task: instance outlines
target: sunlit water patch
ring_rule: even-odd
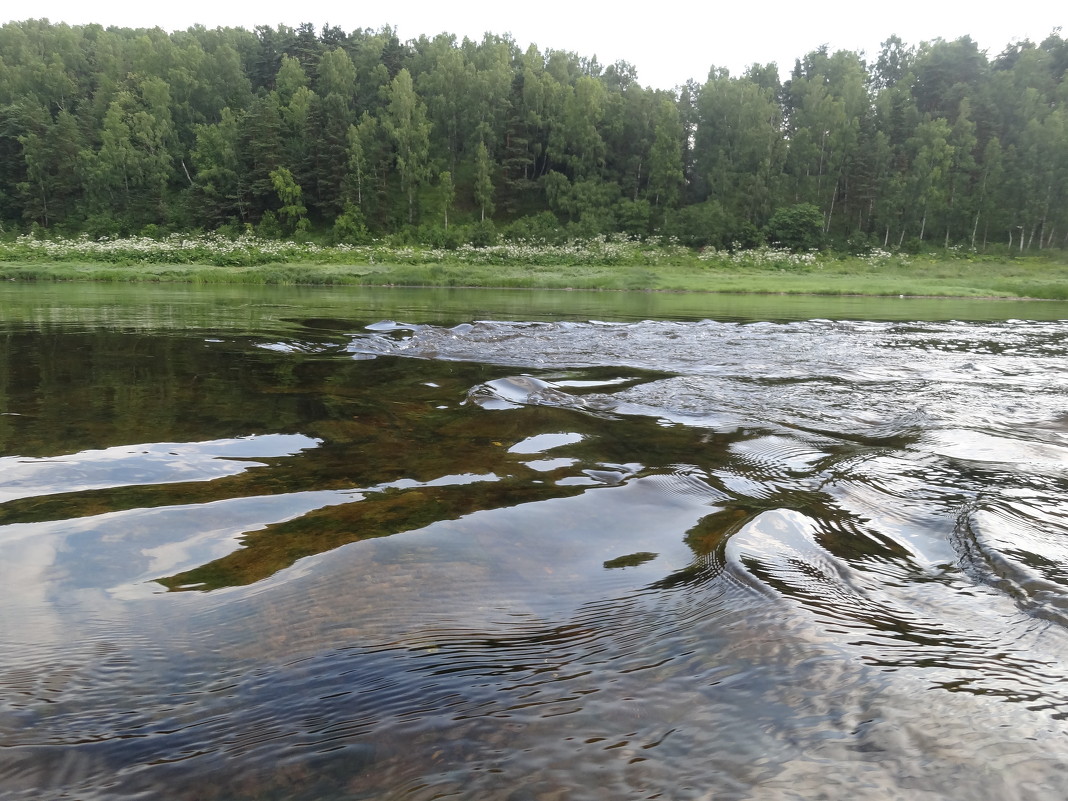
[[[1068,322],[473,322],[450,326],[334,320],[274,339],[190,330],[188,336],[11,328],[0,384],[0,798],[417,799],[794,798],[1059,799],[1068,791],[1068,424]]]

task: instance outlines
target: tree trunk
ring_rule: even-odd
[[[834,206],[838,188],[839,180],[836,178],[835,186],[832,195],[828,213],[825,219],[825,226],[824,233],[829,233],[831,222],[833,216]]]
[[[48,208],[47,192],[45,184],[42,179],[39,183],[41,196],[42,218],[44,226],[48,227],[50,218]]]

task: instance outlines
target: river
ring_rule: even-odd
[[[10,285],[0,292],[0,798],[100,800],[329,799],[938,799],[1063,801],[1068,786],[1068,304],[1022,302],[585,293]]]

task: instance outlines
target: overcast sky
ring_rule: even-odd
[[[119,3],[112,0],[37,0],[31,3],[5,2],[4,21],[36,17],[58,22],[183,29],[191,25],[246,27],[310,22],[318,29],[326,23],[350,30],[393,25],[402,40],[446,32],[477,39],[484,33],[510,34],[520,46],[571,50],[588,57],[596,55],[603,65],[622,59],[636,66],[640,84],[667,89],[693,78],[703,82],[713,64],[739,75],[749,64],[776,62],[785,78],[796,59],[826,43],[831,48],[864,51],[873,61],[882,40],[895,33],[910,45],[937,38],[951,40],[968,34],[993,58],[1009,43],[1027,38],[1039,42],[1058,26],[1068,27],[1068,4],[1061,0],[1021,0],[1011,3],[962,5],[934,0],[902,0],[880,4],[830,0],[817,4],[778,0],[713,3],[692,0],[598,3],[580,0],[468,1],[415,0],[369,3],[356,0],[320,0],[309,4],[290,0],[146,2]]]

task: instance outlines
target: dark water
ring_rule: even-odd
[[[0,798],[5,799],[858,799],[1058,799],[1068,796],[1068,328],[1049,304],[1030,319],[923,322],[923,306],[872,314],[867,322],[782,310],[648,320],[628,309],[592,322],[579,311],[514,310],[513,322],[494,312],[520,301],[479,297],[434,316],[432,300],[386,310],[379,295],[177,295],[101,297],[59,303],[48,291],[8,293],[0,329]]]

